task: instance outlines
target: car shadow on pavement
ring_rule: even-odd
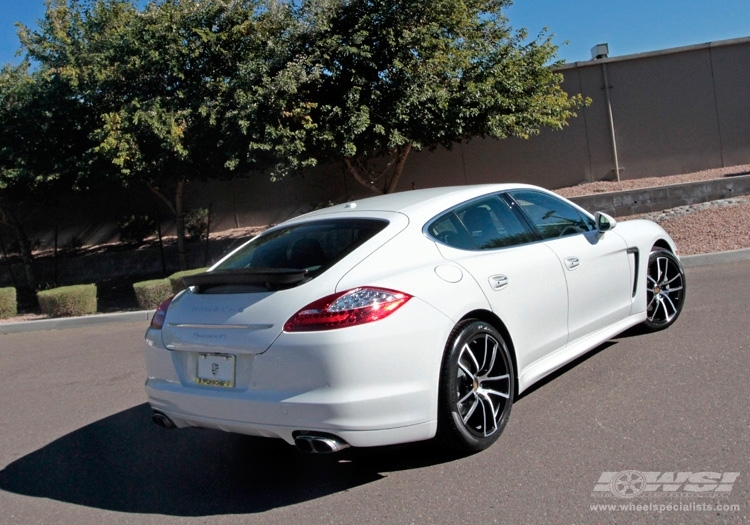
[[[144,403],[81,428],[13,462],[0,471],[0,489],[12,493],[121,512],[183,516],[200,516],[257,513],[325,496],[377,481],[384,477],[384,472],[422,467],[455,459],[440,454],[430,442],[375,449],[347,450],[336,454],[316,456],[303,454],[281,440],[257,438],[201,429],[165,430],[150,422],[150,407]]]

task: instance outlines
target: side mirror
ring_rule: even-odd
[[[615,228],[617,221],[612,217],[605,213],[601,212],[596,212],[595,216],[598,232],[604,232],[609,231]]]

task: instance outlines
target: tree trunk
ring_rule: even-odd
[[[397,187],[404,169],[405,163],[413,147],[413,143],[408,143],[399,148],[394,148],[391,152],[391,160],[376,178],[373,182],[368,180],[351,158],[345,158],[344,161],[348,171],[352,174],[356,181],[369,190],[376,194],[385,194],[394,192]],[[389,169],[394,162],[393,175],[389,178],[387,173]],[[382,178],[383,184],[381,188],[374,182]]]
[[[387,193],[391,193],[395,190],[400,179],[407,159],[412,149],[412,143],[410,142],[405,145],[402,149],[395,150],[396,164],[394,170],[394,174],[387,188]]]
[[[0,215],[4,224],[6,224],[12,228],[18,241],[20,254],[28,288],[34,293],[37,289],[37,283],[34,272],[33,265],[33,256],[31,243],[23,228],[23,226],[11,209],[0,201]]]
[[[175,217],[178,254],[180,267],[183,271],[188,269],[185,240],[185,220],[183,207],[185,180],[179,180],[175,191],[173,204],[157,187],[149,184],[148,187],[158,198],[164,202]]]
[[[180,266],[182,270],[187,270],[188,266],[185,242],[185,216],[183,206],[184,184],[184,180],[178,181],[175,193],[175,211],[176,227],[178,254]]]
[[[370,191],[376,194],[382,194],[382,192],[373,182],[368,182],[353,163],[351,158],[344,158],[345,164],[348,170],[353,176],[358,183]]]

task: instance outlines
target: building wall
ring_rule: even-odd
[[[563,88],[571,94],[580,93],[592,100],[563,131],[544,130],[540,135],[529,140],[474,140],[448,151],[415,154],[409,161],[400,189],[435,185],[511,181],[528,182],[554,188],[616,177],[609,113],[604,86],[604,69],[607,75],[621,179],[630,179],[671,175],[750,163],[750,56],[750,37],[656,52],[573,63],[560,69],[564,77]]]

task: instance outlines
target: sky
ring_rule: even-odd
[[[532,38],[545,28],[553,35],[553,41],[559,48],[557,57],[569,63],[591,60],[591,47],[604,42],[609,45],[610,57],[634,54],[750,36],[750,0],[516,0],[506,13],[513,28],[526,28]],[[13,55],[19,46],[14,23],[19,21],[33,28],[44,13],[44,0],[0,0],[0,66],[9,62],[18,63],[20,59]]]

